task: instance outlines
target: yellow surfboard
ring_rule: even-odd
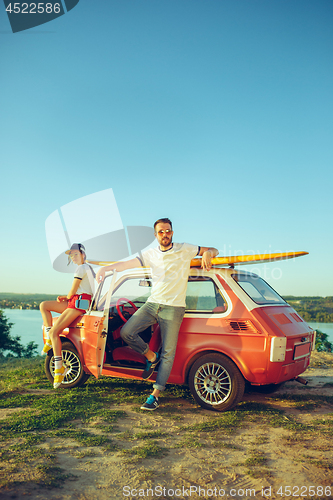
[[[298,257],[309,253],[304,251],[300,251],[298,252],[284,252],[264,254],[247,255],[243,255],[224,257],[216,257],[212,259],[212,266],[223,265],[242,265],[258,263],[266,262],[283,260]],[[197,267],[201,266],[201,258],[191,260],[191,267]]]
[[[247,255],[243,255],[224,257],[216,257],[212,259],[212,266],[227,266],[242,265],[259,263],[266,262],[276,261],[294,258],[308,254],[308,252],[302,251],[296,252],[284,252],[264,254]],[[117,261],[100,261],[86,260],[91,264],[101,266],[106,266],[114,263]],[[191,267],[201,267],[201,258],[191,259]]]

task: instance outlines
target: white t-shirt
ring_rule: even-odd
[[[142,264],[151,268],[152,272],[152,279],[153,283],[151,296],[148,298],[148,302],[152,302],[167,305],[179,307],[185,307],[186,292],[191,260],[199,253],[200,247],[185,243],[173,243],[173,245],[169,250],[163,251],[158,247],[142,252]]]
[[[80,284],[76,293],[76,294],[80,294],[84,293],[92,295],[94,294],[94,280],[92,272],[90,267],[88,264],[84,263],[84,264],[78,266],[75,273],[74,278],[77,278],[81,280]]]

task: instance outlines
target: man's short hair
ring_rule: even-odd
[[[162,219],[158,219],[154,224],[154,230],[155,232],[156,225],[160,223],[166,223],[170,224],[172,230],[172,223],[170,219],[168,218],[160,218]]]

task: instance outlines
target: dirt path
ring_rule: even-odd
[[[39,445],[51,449],[57,454],[57,464],[71,476],[57,488],[47,488],[29,484],[22,464],[22,485],[0,492],[2,500],[29,498],[35,500],[98,500],[146,498],[174,499],[179,498],[234,498],[238,499],[257,498],[289,498],[289,488],[293,497],[333,499],[333,456],[332,431],[329,440],[326,434],[318,432],[294,431],[272,423],[270,413],[266,413],[255,423],[243,421],[243,425],[229,429],[212,426],[220,414],[203,410],[184,400],[179,400],[170,402],[155,412],[138,412],[135,406],[118,406],[113,408],[125,410],[127,417],[117,421],[117,431],[110,434],[113,442],[121,447],[119,451],[104,450],[99,447],[85,448],[73,440],[53,438]],[[311,368],[303,375],[309,382],[307,387],[292,381],[287,383],[273,395],[253,393],[244,395],[244,401],[253,404],[265,403],[284,411],[282,418],[300,424],[309,425],[318,418],[333,423],[332,406],[324,401],[319,405],[308,404],[300,408],[287,398],[281,399],[281,395],[321,395],[325,397],[333,395],[333,368]],[[205,423],[211,426],[211,430],[189,430],[184,426]],[[148,457],[142,458],[136,454],[126,454],[126,450],[141,452]],[[98,436],[102,431],[96,426],[94,431]],[[79,422],[74,423],[77,428],[84,429]],[[13,410],[3,410],[3,416]],[[149,445],[152,453],[156,456],[149,456]]]

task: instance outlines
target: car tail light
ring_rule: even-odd
[[[270,361],[273,362],[283,362],[285,359],[286,350],[287,338],[285,337],[272,337],[271,342],[270,357]]]

